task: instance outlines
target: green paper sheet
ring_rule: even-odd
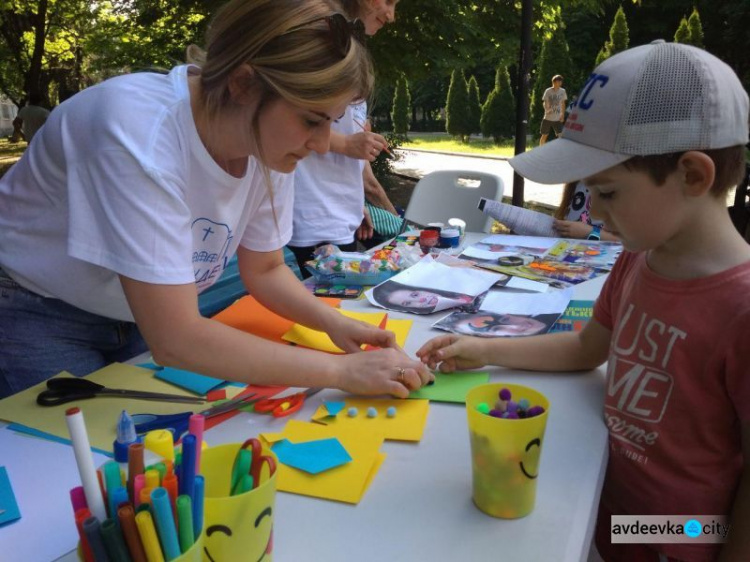
[[[431,401],[461,403],[465,403],[466,395],[470,389],[479,385],[488,383],[490,375],[486,372],[472,372],[462,372],[446,373],[436,372],[434,385],[425,386],[418,390],[411,393],[409,398],[418,399],[427,399]]]

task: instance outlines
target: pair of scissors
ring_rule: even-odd
[[[55,378],[47,380],[46,385],[47,389],[42,391],[37,397],[36,402],[41,406],[54,406],[80,400],[92,398],[99,396],[117,396],[126,398],[148,400],[157,400],[169,402],[192,403],[204,403],[206,399],[199,397],[192,397],[181,395],[114,388],[109,388],[85,378]]]
[[[270,478],[274,473],[276,469],[276,464],[274,458],[268,455],[263,455],[262,446],[259,440],[255,438],[250,438],[243,443],[237,453],[232,469],[232,473],[230,495],[236,495],[254,489],[261,485],[264,477]]]
[[[309,388],[303,392],[297,393],[289,396],[277,398],[268,398],[260,400],[254,404],[254,411],[260,413],[269,413],[275,417],[285,417],[301,409],[306,399],[323,389],[319,388]]]
[[[136,414],[132,416],[137,434],[142,434],[157,429],[171,429],[176,437],[178,437],[187,431],[189,426],[189,419],[193,414],[192,410],[174,414],[152,414],[148,413]],[[213,406],[197,413],[204,416],[206,419],[229,412],[259,400],[255,393],[238,396],[232,399]]]

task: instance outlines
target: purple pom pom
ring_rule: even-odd
[[[519,416],[517,412],[507,412],[507,418],[510,419],[519,419]]]
[[[489,412],[489,414],[490,416],[498,418],[502,417],[503,413],[503,412],[496,409],[494,409]]]
[[[527,412],[527,417],[534,417],[540,415],[544,412],[544,408],[541,406],[532,406]]]
[[[507,408],[508,413],[512,412],[517,412],[518,408],[518,404],[515,402],[511,400],[512,401],[508,401]]]
[[[511,396],[511,392],[508,388],[504,388],[500,390],[499,394],[499,398],[505,401],[506,401],[510,400]]]

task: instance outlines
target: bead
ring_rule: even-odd
[[[358,411],[356,407],[350,407],[347,411],[347,415],[352,418],[357,416],[358,415]]]
[[[386,416],[389,418],[392,418],[396,416],[396,408],[393,406],[392,406],[388,408],[386,412]]]
[[[510,400],[511,396],[511,392],[508,388],[504,388],[500,390],[499,394],[499,398],[506,401]]]
[[[476,408],[479,412],[485,414],[489,414],[490,410],[490,408],[488,404],[483,402],[477,405]]]
[[[377,415],[377,410],[373,407],[368,407],[367,412],[367,417],[370,418],[375,418]]]

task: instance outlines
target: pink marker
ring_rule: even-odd
[[[133,503],[136,508],[140,505],[141,491],[145,486],[145,474],[137,474],[134,479],[133,490]]]
[[[188,429],[189,433],[195,436],[195,442],[196,448],[195,459],[196,463],[195,470],[195,474],[200,474],[201,452],[202,451],[203,435],[205,423],[205,417],[201,414],[192,414],[189,419],[189,427]]]
[[[83,508],[87,508],[88,506],[86,502],[85,494],[83,486],[78,486],[70,489],[70,497],[74,513]]]

